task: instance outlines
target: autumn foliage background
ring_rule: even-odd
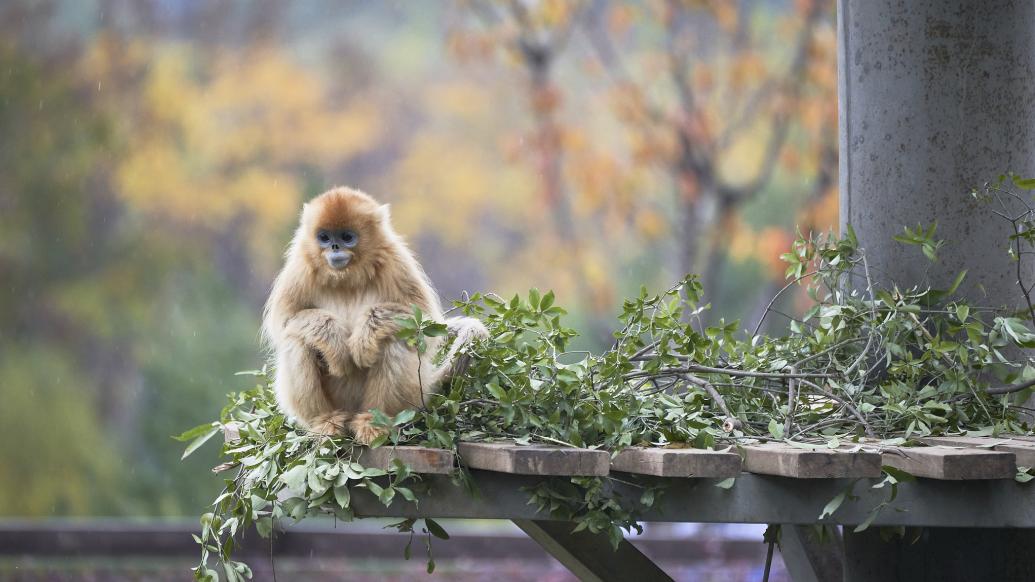
[[[453,299],[466,290],[510,294],[531,288],[554,289],[590,349],[604,346],[622,298],[644,285],[659,290],[688,270],[703,274],[715,318],[738,319],[749,328],[784,278],[778,255],[788,249],[795,228],[826,228],[836,222],[836,44],[831,3],[818,0],[460,1],[443,2],[363,1],[11,0],[0,5],[0,458],[0,516],[195,515],[218,490],[213,449],[179,463],[180,445],[168,437],[215,416],[228,392],[248,385],[233,372],[263,365],[257,336],[262,305],[303,201],[336,184],[356,186],[391,204],[396,227],[411,242],[443,297]]]

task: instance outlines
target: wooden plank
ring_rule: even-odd
[[[976,448],[980,447],[980,450],[991,450],[1014,453],[1017,466],[1035,467],[1035,442],[1013,438],[947,436],[945,437],[928,437],[921,440],[924,444]]]
[[[604,476],[609,473],[610,455],[604,451],[586,449],[546,446],[520,446],[508,443],[465,443],[459,443],[459,453],[463,463],[471,468],[514,474],[568,476]]]
[[[915,476],[935,479],[948,480],[1010,479],[1016,474],[1016,458],[1013,453],[970,448],[956,448],[944,446],[927,446],[925,447],[891,447],[882,450],[882,463],[905,471]]]
[[[743,469],[748,472],[805,479],[824,478],[875,478],[881,476],[881,455],[875,452],[860,450],[850,451],[824,448],[808,449],[800,448],[780,443],[742,446],[744,457]]]
[[[740,474],[742,462],[740,456],[734,453],[700,449],[690,449],[631,447],[619,451],[611,460],[611,470],[665,477],[729,478]]]
[[[384,469],[390,468],[393,459],[398,459],[409,466],[411,470],[417,473],[432,474],[450,474],[454,468],[454,456],[451,450],[414,446],[396,446],[386,445],[373,449],[362,447],[355,459],[359,463],[365,467],[370,467]]]

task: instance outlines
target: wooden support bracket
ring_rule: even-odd
[[[673,579],[628,541],[623,539],[617,549],[612,548],[607,537],[601,534],[593,534],[586,530],[572,533],[573,524],[569,522],[515,519],[514,523],[583,582],[625,582],[634,580],[638,582],[667,582]]]

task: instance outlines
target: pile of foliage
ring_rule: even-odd
[[[660,295],[643,292],[625,302],[612,348],[599,355],[566,350],[576,332],[564,326],[552,293],[530,292],[527,297],[474,296],[455,304],[458,311],[483,319],[491,337],[468,348],[468,367],[419,410],[407,410],[392,418],[374,413],[389,433],[373,445],[410,444],[456,450],[458,441],[505,440],[617,451],[628,446],[728,447],[750,442],[781,441],[804,447],[907,445],[917,437],[940,434],[986,435],[1029,431],[1022,409],[1015,405],[1031,393],[1035,368],[1017,358],[1016,348],[1035,346],[1035,336],[1024,319],[954,298],[964,272],[950,289],[877,287],[872,282],[866,257],[850,227],[844,237],[800,237],[786,256],[788,286],[804,285],[813,306],[799,319],[775,311],[776,296],[765,314],[790,318],[788,334],[777,337],[740,333],[738,321],[704,325],[700,282],[691,275]],[[180,435],[190,442],[185,456],[232,423],[241,436],[223,447],[226,462],[215,469],[236,471],[201,522],[202,559],[194,574],[200,580],[220,578],[208,564],[214,556],[230,581],[250,576],[247,566],[231,559],[236,534],[254,525],[261,535],[269,537],[277,521],[330,513],[343,521],[353,520],[352,495],[363,488],[385,504],[417,501],[422,480],[399,461],[388,471],[356,463],[357,446],[348,436],[325,439],[295,426],[278,410],[265,371],[256,371],[261,382],[253,389],[232,395],[219,420]],[[527,492],[538,508],[619,543],[625,530],[638,529],[637,514],[653,505],[660,490],[646,483],[638,500],[623,498],[609,485],[611,477],[548,478]],[[403,322],[400,337],[422,351],[425,336],[444,334],[446,329],[417,311]],[[908,230],[899,240],[919,246],[933,260],[939,247],[933,227]],[[431,519],[422,520],[431,569],[430,538],[449,536]],[[395,525],[413,536],[417,520],[405,520]],[[469,478],[461,460],[455,479],[460,486]],[[885,483],[909,477],[891,469]]]

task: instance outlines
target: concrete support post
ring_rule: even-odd
[[[964,268],[970,273],[961,291],[973,304],[1014,307],[1021,305],[1015,265],[1005,251],[1010,226],[967,197],[970,190],[1008,170],[1030,175],[1035,171],[1035,5],[1029,0],[838,0],[841,223],[854,226],[878,282],[896,281],[906,286],[926,281],[942,289]],[[930,529],[920,543],[883,542],[875,532],[846,533],[845,581],[1027,580],[1035,570],[1035,552],[1031,552],[1032,533],[1024,530]],[[917,250],[891,241],[904,225],[928,224],[938,221],[938,236],[948,241],[937,263],[931,263]],[[1030,267],[1023,277],[1033,281]]]
[[[969,198],[970,189],[1008,171],[1035,173],[1035,7],[1030,0],[838,0],[840,134],[840,207],[842,225],[850,223],[855,229],[879,280],[911,285],[929,279],[936,288],[946,288],[956,274],[965,269],[970,271],[962,290],[975,304],[1018,306],[1015,265],[1005,252],[1009,225]],[[938,221],[938,237],[948,241],[938,263],[932,265],[916,248],[905,248],[891,239],[906,225],[927,224]]]

